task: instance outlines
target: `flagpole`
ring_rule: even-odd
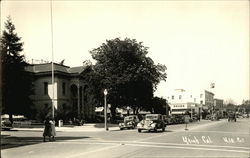
[[[54,119],[54,52],[53,37],[53,21],[52,6],[52,0],[50,0],[50,14],[51,18],[50,16],[51,24],[51,54],[52,60],[51,64],[53,65],[51,65],[52,71],[52,119]]]

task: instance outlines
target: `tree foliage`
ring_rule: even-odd
[[[154,64],[153,60],[149,57],[147,57],[148,51],[148,47],[143,46],[142,42],[138,42],[134,39],[130,39],[126,38],[123,40],[117,38],[107,41],[97,48],[90,51],[92,58],[96,60],[96,64],[92,66],[91,77],[94,78],[95,83],[92,84],[95,88],[99,94],[100,98],[103,96],[103,91],[105,88],[108,89],[108,101],[112,106],[111,111],[118,107],[130,106],[134,109],[142,108],[150,105],[150,100],[151,100],[159,82],[166,79],[166,66],[159,64]]]
[[[152,108],[152,112],[157,113],[155,114],[160,114],[167,115],[167,113],[169,109],[169,105],[167,104],[167,100],[163,98],[155,97],[153,98],[152,99],[151,104]]]
[[[32,92],[32,78],[30,74],[24,69],[27,64],[25,61],[24,56],[20,54],[23,50],[23,44],[20,37],[15,32],[15,27],[11,20],[10,16],[5,24],[5,29],[1,38],[2,62],[2,74],[3,102],[2,113],[10,114],[10,119],[13,114],[19,115],[23,115],[31,117],[32,113],[32,103],[29,97]]]

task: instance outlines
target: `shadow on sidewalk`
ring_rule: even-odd
[[[93,126],[96,128],[104,128],[105,124],[104,126],[104,123],[97,123]],[[119,125],[117,124],[112,124],[108,123],[107,126],[110,127],[119,127]]]
[[[43,137],[17,137],[6,135],[1,135],[1,149],[7,149],[17,147],[23,146],[36,144],[43,143],[47,143],[49,138],[46,138],[46,142],[43,142]],[[60,136],[56,137],[56,142],[60,141],[71,140],[82,139],[89,138],[91,137],[79,137],[63,136]]]

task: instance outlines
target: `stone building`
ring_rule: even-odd
[[[54,86],[52,84],[52,63],[45,63],[43,64],[33,64],[26,67],[26,70],[32,73],[34,77],[34,95],[30,96],[33,102],[37,109],[42,111],[46,111],[46,109],[51,109],[47,111],[51,112],[52,110],[52,98],[54,98],[55,115],[62,115],[66,118],[63,119],[70,119],[77,118],[81,119],[88,120],[94,119],[95,115],[95,106],[86,104],[88,97],[86,93],[87,84],[83,81],[82,77],[84,70],[86,66],[73,67],[69,67],[64,65],[55,63],[53,64],[54,70]],[[54,92],[52,89],[54,88]]]

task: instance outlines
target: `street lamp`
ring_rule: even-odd
[[[105,124],[105,130],[107,131],[108,130],[107,123],[107,104],[106,97],[108,93],[107,89],[105,89],[104,92],[104,110]]]

